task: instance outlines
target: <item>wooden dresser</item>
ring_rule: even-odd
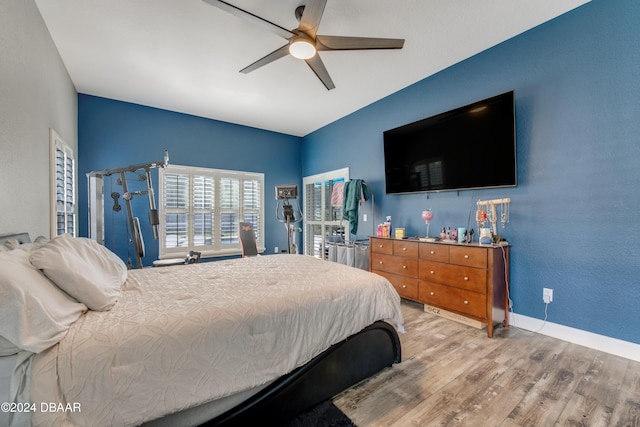
[[[464,244],[428,242],[406,239],[372,238],[370,244],[370,270],[387,278],[393,285],[401,297],[452,312],[487,324],[487,335],[492,338],[495,325],[501,323],[508,328],[509,246],[487,246],[475,244]]]

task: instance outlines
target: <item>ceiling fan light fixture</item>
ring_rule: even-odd
[[[308,59],[313,57],[316,53],[316,48],[314,44],[310,39],[303,37],[295,37],[291,42],[289,46],[289,51],[292,56],[299,59]]]

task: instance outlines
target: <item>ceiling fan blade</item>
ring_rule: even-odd
[[[334,89],[335,86],[326,68],[319,55],[317,54],[311,58],[305,60],[305,61],[311,69],[322,82],[328,90]]]
[[[288,40],[297,35],[289,30],[249,12],[221,0],[202,0],[206,3],[232,14],[237,17],[259,25],[271,32]]]
[[[262,58],[239,71],[246,74],[255,70],[274,61],[283,57],[289,54],[289,46],[290,45],[286,44]]]
[[[311,0],[305,7],[299,25],[298,30],[303,32],[313,39],[315,38],[326,4],[327,0]]]
[[[324,36],[318,35],[316,39],[316,46],[317,50],[355,50],[378,49],[401,49],[404,44],[404,39],[377,38],[361,37],[329,36]]]

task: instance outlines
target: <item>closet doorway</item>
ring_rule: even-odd
[[[303,235],[304,239],[303,246],[305,255],[326,259],[329,243],[343,242],[348,244],[349,234],[347,229],[348,223],[342,219],[342,202],[332,204],[332,195],[335,186],[339,187],[349,180],[349,167],[302,178],[303,180],[304,231]]]

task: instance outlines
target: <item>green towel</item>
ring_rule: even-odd
[[[361,179],[356,179],[347,182],[344,187],[343,210],[343,218],[350,222],[350,233],[356,235],[358,230],[358,214],[359,204],[363,201],[370,200],[371,194],[366,183]]]

